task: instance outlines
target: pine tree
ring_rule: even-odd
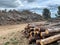
[[[56,15],[54,16],[59,17],[60,17],[60,6],[58,6],[58,10]]]
[[[49,9],[45,8],[43,10],[43,15],[44,19],[50,19],[51,17],[51,13]]]

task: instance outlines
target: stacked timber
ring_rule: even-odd
[[[60,28],[56,28],[52,29],[46,28],[44,26],[38,25],[40,26],[34,25],[35,26],[28,24],[25,28],[24,32],[25,36],[29,41],[29,44],[36,43],[36,45],[45,45],[50,44],[54,42],[58,42],[60,39]]]

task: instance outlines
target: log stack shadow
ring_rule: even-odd
[[[25,37],[29,40],[29,44],[36,43],[36,45],[48,45],[52,43],[60,41],[60,28],[56,28],[52,29],[47,28],[41,25],[34,25],[34,26],[30,24],[28,24],[25,28],[24,33]]]

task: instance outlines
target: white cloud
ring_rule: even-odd
[[[18,8],[22,9],[21,8],[25,9],[32,8],[43,8],[51,6],[53,6],[53,7],[57,5],[55,4],[60,5],[60,0],[0,0],[0,7],[3,8],[16,8],[20,9]]]
[[[17,0],[14,2],[20,4],[17,6],[24,6],[22,2],[19,0]]]

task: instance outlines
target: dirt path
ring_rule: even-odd
[[[0,26],[0,37],[2,35],[6,35],[6,34],[14,32],[23,30],[24,28],[27,24],[22,24],[18,25],[14,25],[4,26]]]
[[[27,24],[21,24],[17,25],[10,25],[6,26],[8,25],[4,26],[0,26],[0,37],[2,35],[6,35],[6,34],[14,32],[23,30],[24,28]],[[37,23],[37,24],[40,23],[45,23],[45,21],[42,22],[32,22],[36,24]]]

